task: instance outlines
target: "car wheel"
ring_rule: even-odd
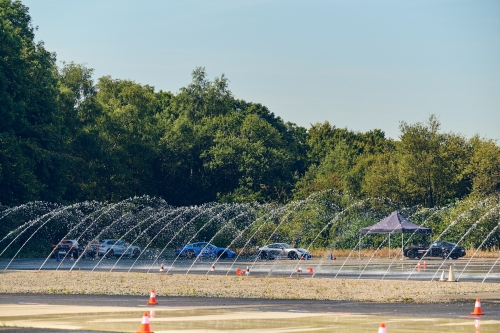
[[[79,257],[78,251],[73,251],[73,257],[76,261]]]
[[[446,260],[448,257],[448,252],[444,251],[443,251],[441,255],[442,259]]]
[[[409,250],[407,254],[409,259],[415,259],[416,257],[415,251],[413,250],[410,251]]]
[[[263,251],[261,253],[260,251],[259,258],[262,260],[266,260],[268,257],[267,252]]]
[[[297,260],[299,257],[297,253],[295,252],[290,252],[288,255],[289,259],[292,260]]]
[[[194,259],[196,255],[194,251],[192,250],[187,250],[185,253],[186,258],[190,259]]]
[[[453,260],[457,260],[459,257],[456,255],[451,255],[451,257]]]
[[[228,257],[228,255],[226,251],[219,251],[218,255],[217,255],[220,259],[224,259]]]
[[[110,249],[106,254],[107,259],[108,258],[110,258],[114,257],[114,250]]]
[[[132,257],[133,256],[135,258],[137,258],[140,254],[140,250],[137,248],[136,247],[133,251]]]

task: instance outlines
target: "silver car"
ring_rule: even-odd
[[[101,241],[90,244],[87,250],[87,254],[91,256],[97,256],[95,255],[111,257],[124,255],[123,256],[139,257],[141,250],[138,246],[132,246],[125,242],[120,240],[112,239],[106,239]]]
[[[270,259],[274,259],[287,258],[291,260],[295,260],[303,258],[308,259],[312,256],[306,249],[300,248],[295,248],[286,243],[274,243],[256,249],[256,254],[259,258],[263,260]]]

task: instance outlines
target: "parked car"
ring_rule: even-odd
[[[420,245],[416,246],[412,246],[404,250],[404,256],[405,256],[411,259],[421,259],[424,255],[427,257],[440,257],[444,259],[448,258],[457,259],[466,255],[465,249],[461,246],[456,245],[455,243],[438,241],[430,245],[428,244]]]
[[[218,247],[212,244],[205,242],[198,242],[196,243],[188,244],[175,250],[176,254],[180,256],[184,256],[189,259],[192,259],[196,257],[222,258],[231,258],[235,257],[235,252],[225,248]]]
[[[74,259],[78,259],[81,254],[82,254],[84,249],[80,246],[76,240],[62,240],[57,244],[52,245],[52,251],[51,256],[55,258],[59,255],[60,258],[65,258],[63,257],[70,258],[72,255]]]
[[[138,257],[141,253],[141,249],[136,246],[132,246],[124,241],[113,239],[105,239],[105,240],[94,242],[88,245],[86,250],[86,254],[93,257],[98,256],[105,256],[109,257],[125,255],[124,256]]]
[[[310,252],[305,249],[301,248],[297,248],[293,247],[286,243],[273,243],[256,249],[256,254],[259,258],[263,260],[270,259],[275,259],[286,258],[294,260],[305,258],[307,259],[311,258]]]

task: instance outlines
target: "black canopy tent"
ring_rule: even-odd
[[[366,234],[389,234],[389,250],[390,248],[390,235],[393,233],[401,233],[402,257],[403,259],[404,233],[431,234],[431,228],[422,227],[411,222],[404,217],[398,212],[394,211],[388,216],[379,222],[371,226],[366,227],[360,229],[360,242],[361,240],[361,233]],[[360,244],[358,248],[360,248]]]

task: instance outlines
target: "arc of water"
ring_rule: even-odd
[[[391,199],[382,197],[382,198],[377,197],[375,198],[368,198],[357,203],[352,204],[343,211],[345,211],[349,210],[351,208],[365,203],[368,201],[372,200],[376,201],[387,202],[388,201],[390,206],[393,207],[397,207],[397,206]],[[344,261],[341,266],[335,277],[336,278],[339,273],[343,268],[353,252],[359,246],[366,235],[362,237],[361,237],[356,245],[351,251],[348,256]],[[318,269],[313,273],[312,277],[313,277],[320,271],[322,263],[323,265],[325,258],[326,257],[322,257],[319,264],[318,265]],[[313,245],[314,240],[309,246],[308,248]],[[335,219],[339,218],[336,215]],[[296,269],[298,265],[293,269],[297,270]],[[371,232],[367,233],[370,234]]]
[[[255,224],[259,219],[256,219],[242,230],[240,232],[237,237],[236,236],[227,247],[227,248],[231,248],[232,245],[246,232],[246,230]],[[216,265],[221,258],[222,257],[222,253],[220,256],[218,256],[214,262],[212,262],[211,266],[212,266]],[[206,274],[207,276],[210,271],[209,269]],[[229,268],[228,273],[230,270]]]
[[[14,238],[0,254],[0,256],[9,248],[11,244],[26,231],[32,226],[34,225],[41,220],[50,215],[52,215],[47,221],[43,223],[41,227],[42,227],[49,221],[60,213],[65,211],[79,204],[75,204],[67,207],[62,207],[55,210],[57,211],[52,211],[33,221],[29,227],[25,229]],[[15,258],[22,248],[27,243],[25,242],[21,248],[16,254],[13,259]],[[36,232],[33,234],[31,236],[28,240],[40,229],[39,227]]]
[[[433,242],[439,241],[444,234],[462,218],[466,215],[466,212],[465,212],[461,214],[445,228]],[[406,280],[408,281],[417,268],[415,266],[409,274]],[[422,256],[422,258],[426,257],[431,248],[430,246],[429,249],[426,250]],[[419,261],[420,262],[422,259]],[[434,279],[435,275],[433,278]]]
[[[350,205],[345,209],[336,214],[333,219],[331,219],[329,223],[317,234],[313,240],[308,246],[305,250],[309,250],[312,245],[323,231],[330,225],[340,217],[340,215],[348,211],[353,207],[359,206],[369,200],[372,200],[369,198],[364,200],[356,202]],[[290,277],[294,275],[293,274],[297,269],[297,268],[300,263],[297,263],[293,269],[291,273]],[[383,199],[377,198],[373,198],[376,200],[381,200]],[[342,269],[343,265],[344,267],[345,261],[341,267]]]
[[[240,214],[224,223],[224,226],[217,231],[214,235],[207,243],[200,252],[188,269],[185,274],[187,275],[192,268],[201,256],[202,253],[206,248],[220,232],[224,230],[229,224],[231,222],[236,219],[240,217],[248,214],[248,212],[242,212]]]
[[[28,228],[32,225],[33,221],[34,220],[29,220],[31,221],[26,222],[22,225],[9,232],[1,239],[0,238],[0,243],[2,242],[13,234],[14,234],[18,231],[25,228],[25,227]],[[18,210],[21,210],[21,208],[29,208],[28,204],[25,204],[20,206],[7,209],[8,213],[1,217],[0,216],[0,220],[5,217]],[[35,205],[42,202],[36,201],[30,205]],[[57,208],[62,208],[58,205],[55,205],[55,206],[51,211]],[[37,218],[35,218],[36,222]],[[49,213],[44,213],[47,214]]]
[[[199,229],[188,241],[187,244],[191,243],[192,241],[199,233],[201,231],[214,220],[222,217],[225,212],[234,207],[234,205],[230,205],[229,207],[223,210],[215,216],[212,218]],[[167,270],[167,274],[169,272],[174,265],[177,260],[181,255],[182,252],[179,252],[179,253],[176,257],[171,265]]]
[[[101,217],[113,210],[115,210],[120,207],[133,201],[139,199],[143,199],[139,197],[134,197],[122,201],[116,204],[109,204],[107,209],[98,216],[80,235],[76,240],[78,241],[92,225],[98,221]],[[129,214],[129,212],[122,214],[120,218],[114,221],[100,232],[95,239],[109,228],[119,221],[125,216]],[[69,270],[72,271],[74,268],[84,255],[88,249],[85,249],[81,256],[78,257]],[[98,211],[93,213],[99,213],[106,208],[102,208]],[[69,252],[67,252],[63,259],[65,259],[69,254]],[[149,200],[149,196],[144,196],[145,199]],[[57,271],[62,263],[62,261],[56,269]],[[85,221],[89,217],[86,217],[81,223]]]
[[[74,230],[84,222],[91,216],[100,212],[106,208],[102,207],[98,210],[87,216],[74,226],[58,243],[63,240],[67,238]],[[97,219],[92,222],[76,240],[78,242],[83,235],[96,221],[100,219],[100,217],[104,215],[106,213],[102,212]],[[39,268],[40,271],[45,264],[50,258],[52,254],[51,252]],[[71,271],[76,264],[80,259],[80,255],[73,265],[70,270]],[[67,251],[65,256],[63,257],[61,262],[69,255],[69,251]],[[60,263],[56,269],[56,270],[60,267]],[[107,207],[112,207],[112,205],[108,205]],[[108,211],[112,208],[110,208],[106,211]]]
[[[91,243],[95,240],[97,240],[100,236],[117,223],[122,220],[125,216],[130,215],[130,212],[126,212],[121,215],[118,219],[114,219],[114,221],[103,229],[94,237],[93,236],[93,241],[89,242]],[[87,246],[81,256],[79,256],[73,264],[70,269],[71,272],[78,263],[85,255],[88,249],[88,246]],[[83,235],[87,230],[89,228],[102,217],[105,213],[102,213],[102,214],[98,216],[96,220],[93,221],[89,227],[85,229],[85,230],[80,236],[78,239],[82,237]],[[108,206],[108,207],[113,206],[112,209],[116,208],[112,205]]]
[[[306,249],[308,251],[312,245],[321,234],[328,227],[335,221],[344,213],[348,211],[353,207],[357,206],[365,202],[363,201],[359,202],[361,203],[356,203],[352,204],[344,210],[336,214],[336,216],[325,225],[308,246]],[[296,271],[298,266],[299,266],[300,262],[295,265],[290,275],[291,278]]]
[[[494,210],[496,210],[500,209],[500,207],[496,206],[491,209],[486,213],[471,226],[466,232],[459,240],[448,254],[439,267],[436,271],[432,279],[433,280],[441,269],[447,259],[448,259],[455,249],[461,242],[470,232],[474,228],[485,218]]]
[[[358,277],[358,281],[359,280],[366,269],[375,255],[385,243],[386,241],[386,239],[384,239],[379,246],[372,255],[369,259],[365,266],[364,265],[363,269]],[[396,230],[394,229],[388,234],[390,235]]]
[[[496,265],[500,260],[500,255],[495,261],[485,276],[482,281],[483,284],[493,270]]]
[[[380,244],[377,249],[373,253],[361,272],[358,277],[358,280],[362,278],[361,277],[370,263],[373,258],[374,258],[378,251],[379,250],[380,250],[385,243],[387,239],[384,239]],[[393,229],[389,234],[390,235],[397,229]],[[415,233],[418,229],[411,234],[414,235]],[[398,257],[396,256],[397,257],[393,259],[393,261]],[[390,266],[389,267],[390,269]],[[385,274],[384,275],[385,277]]]
[[[10,261],[8,265],[5,267],[4,271],[6,271],[15,258],[23,248],[31,239],[37,232],[51,220],[56,216],[53,216],[50,218],[37,228],[33,234],[26,240],[13,257]],[[64,211],[66,210],[61,210]]]
[[[161,221],[170,216],[170,214],[168,214],[157,220],[153,223],[151,224],[145,229],[130,243],[122,254],[115,263],[110,270],[110,272],[111,272],[122,258],[139,238],[151,228]],[[182,209],[178,209],[174,211],[176,212],[179,211],[182,211]],[[158,216],[158,214],[154,215],[157,216]],[[139,254],[138,259],[140,256]]]
[[[284,221],[285,222],[288,218],[288,217],[300,207],[309,201],[312,200],[311,196],[307,198],[307,199],[296,202],[292,209],[288,211],[288,212],[280,221],[266,241],[265,244],[269,243],[272,238]],[[250,268],[251,271],[259,259],[259,255],[257,255]],[[268,273],[268,275],[272,272],[277,261],[274,261]]]
[[[126,216],[130,214],[130,212],[126,212],[121,215],[118,219],[114,219],[114,221],[99,232],[93,239],[96,240],[109,229],[119,222]],[[135,200],[144,198],[148,200],[149,199],[148,195],[143,197],[135,197],[124,200],[114,205],[110,205],[110,209],[108,211],[112,208],[115,209],[120,206],[122,206],[129,203],[129,202],[133,202]],[[82,254],[74,263],[70,269],[70,271],[72,271],[76,265],[82,258],[87,251],[87,247]],[[84,234],[89,227],[98,220],[101,219],[99,218],[105,214],[103,213],[87,228],[85,230],[81,235],[80,238]],[[167,208],[170,207],[168,204],[164,203],[162,205],[163,208]]]
[[[467,263],[459,274],[458,279],[459,280],[466,269],[479,250],[480,249],[484,246],[485,243],[498,228],[500,226],[500,222],[498,225],[493,228],[476,250],[473,254],[469,259]]]
[[[144,223],[151,218],[151,216],[144,219],[126,232],[111,246],[110,250],[112,250],[116,244],[120,241],[127,235],[138,227],[143,225],[142,224]],[[93,272],[97,267],[106,257],[104,254],[102,257],[93,268],[92,271]]]
[[[396,255],[389,265],[381,280],[384,280],[385,277],[390,270],[390,269],[399,256],[400,252],[398,248],[398,251]],[[432,213],[431,216],[430,216],[422,222],[421,226],[424,227],[431,218],[437,213],[441,211],[441,210],[439,207],[438,210]],[[418,229],[411,233],[410,237],[408,237],[404,243],[403,248],[409,243],[415,234],[417,234]],[[420,263],[421,259],[422,261],[423,256],[419,261],[418,263]],[[442,209],[447,209],[447,207],[446,207]]]
[[[226,275],[228,275],[230,271],[241,255],[244,251],[244,250],[256,234],[270,219],[259,226],[256,231],[252,234],[252,236],[248,238],[241,251],[237,255],[235,259],[233,261],[231,265],[226,273]],[[281,207],[276,209],[276,215],[274,215],[275,216],[281,211],[285,210],[287,208],[285,207]],[[256,220],[257,221],[273,213],[271,212]]]
[[[184,215],[186,209],[179,209],[182,213],[168,222],[170,223],[165,224],[160,230],[148,243],[143,249],[143,253],[161,233],[164,229],[171,225],[171,223],[179,218]],[[187,223],[181,228],[177,232],[173,237],[162,250],[153,263],[150,267],[148,271],[152,268],[156,261],[161,255],[166,248],[170,243],[182,230],[199,216],[203,213],[199,213],[199,214],[195,216],[192,220]],[[128,272],[130,272],[142,254],[141,253],[136,259],[129,269]],[[202,208],[198,207],[197,207],[193,209],[195,210],[199,210]]]
[[[152,268],[156,263],[163,253],[167,248],[180,233],[189,225],[196,220],[199,216],[204,214],[205,212],[202,211],[185,224],[184,225],[184,226],[179,229],[171,239],[163,248],[153,262],[147,272],[148,274]],[[215,206],[217,207],[208,208],[210,212],[215,209],[220,207]],[[178,257],[177,256],[171,266],[167,271],[167,274],[173,265]],[[200,206],[195,209],[198,211],[203,210]],[[155,239],[153,238],[150,243]]]

